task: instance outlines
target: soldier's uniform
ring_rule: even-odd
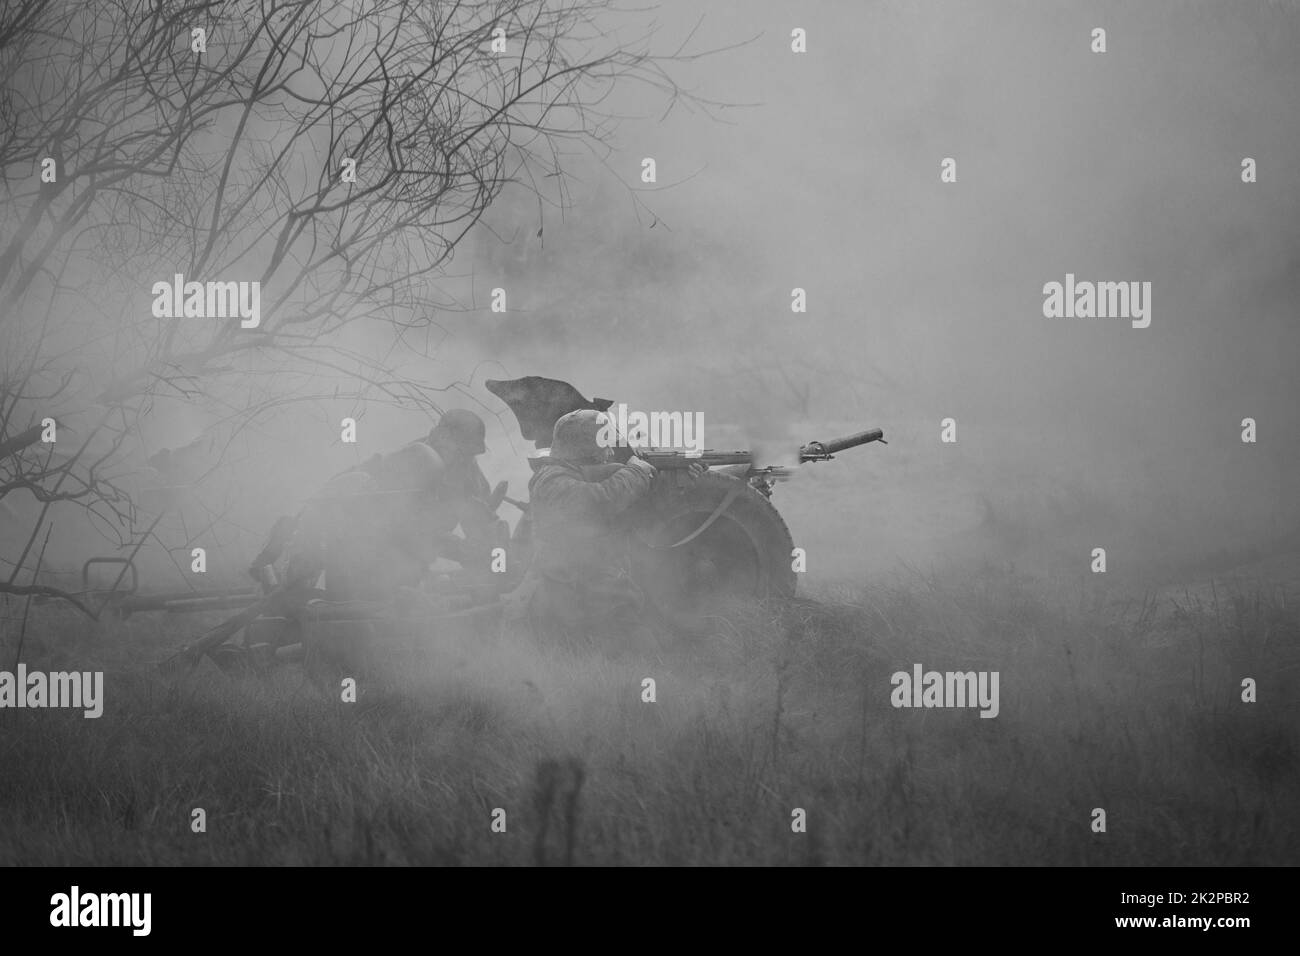
[[[292,587],[312,587],[323,570],[325,587],[332,601],[386,601],[401,587],[415,587],[439,553],[441,540],[456,526],[456,496],[446,494],[445,463],[429,445],[418,441],[331,480],[302,511],[288,552],[287,583]]]
[[[624,466],[613,466],[602,460],[609,457],[595,442],[602,414],[586,409],[562,417],[555,425],[555,437],[550,457],[533,461],[534,474],[529,485],[534,557],[522,584],[510,598],[505,617],[507,628],[530,628],[536,636],[548,640],[589,637],[630,623],[628,616],[639,612],[643,597],[628,573],[628,533],[619,519],[651,489],[656,469],[637,457]]]
[[[326,589],[332,601],[390,600],[400,587],[415,587],[436,558],[446,557],[468,566],[485,565],[501,524],[488,510],[489,486],[474,457],[485,450],[483,422],[471,412],[453,410],[446,413],[427,438],[386,455],[375,455],[360,466],[333,477],[297,518],[278,521],[269,543],[249,570],[262,581],[262,569],[274,562],[286,547],[289,553],[285,584],[291,588],[312,588],[324,571]],[[462,539],[452,533],[459,525],[466,536]]]
[[[453,409],[446,412],[425,442],[437,452],[443,463],[441,501],[455,518],[455,522],[446,528],[437,542],[440,556],[453,560],[470,569],[486,574],[492,547],[508,542],[508,526],[486,505],[492,490],[475,457],[485,452],[485,426],[480,416],[465,410]],[[450,534],[458,524],[463,534],[463,539]]]

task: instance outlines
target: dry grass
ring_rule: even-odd
[[[838,589],[780,610],[729,621],[709,641],[648,654],[533,647],[505,637],[432,640],[426,656],[401,662],[397,677],[364,682],[359,702],[346,705],[291,670],[232,679],[209,665],[171,684],[144,666],[180,639],[173,619],[139,620],[92,637],[74,620],[48,612],[28,629],[27,666],[106,670],[105,716],[95,721],[67,712],[0,710],[0,862],[31,864],[765,864],[1291,864],[1299,863],[1300,614],[1267,594],[1226,594],[1213,606],[1116,600],[1099,588],[1059,587],[988,566],[943,577],[913,571],[888,583]],[[1001,716],[980,720],[975,710],[893,710],[889,675],[916,662],[938,670],[999,670]],[[1259,683],[1259,704],[1239,703],[1240,680],[1249,675]],[[1090,810],[1107,809],[1108,833],[1091,833]],[[807,809],[808,832],[791,833],[791,810]],[[189,830],[193,807],[207,810],[207,833]],[[640,700],[644,677],[657,680],[657,703]],[[16,624],[0,652],[8,668],[16,642]],[[506,833],[490,829],[496,807],[506,809]]]

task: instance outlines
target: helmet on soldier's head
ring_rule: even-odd
[[[483,454],[486,450],[485,441],[486,429],[484,421],[474,412],[463,409],[450,409],[443,414],[427,438],[427,443],[431,445],[446,443],[451,445],[464,454],[472,456]]]
[[[554,458],[578,462],[607,462],[612,454],[612,447],[598,440],[598,436],[609,426],[609,418],[605,413],[589,409],[581,409],[562,416],[555,424],[550,456]]]

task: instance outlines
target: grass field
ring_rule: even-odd
[[[728,621],[711,640],[656,650],[539,648],[503,636],[430,639],[428,654],[401,662],[397,677],[363,681],[356,704],[309,683],[297,668],[233,679],[207,663],[184,679],[169,682],[147,667],[202,622],[141,616],[91,635],[77,619],[53,607],[34,608],[23,657],[29,668],[105,670],[105,711],[96,721],[68,711],[0,710],[0,863],[41,864],[561,864],[1263,864],[1300,863],[1300,613],[1284,592],[1219,585],[1211,602],[1192,590],[1125,597],[1097,588],[1030,577],[1003,566],[973,564],[941,574],[910,569],[861,585],[824,588],[793,605]],[[889,676],[916,663],[938,670],[998,670],[1001,713],[982,720],[976,710],[893,709]],[[20,604],[9,603],[2,666],[13,661]],[[1258,681],[1258,704],[1240,702],[1243,677]],[[206,811],[206,833],[191,832],[192,809]],[[806,810],[807,832],[791,832],[793,809]],[[656,680],[656,703],[642,702],[642,679]],[[1106,810],[1106,833],[1090,829],[1095,807]],[[505,809],[505,833],[492,830],[493,809]]]

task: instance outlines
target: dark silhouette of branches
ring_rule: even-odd
[[[412,331],[439,331],[437,312],[459,306],[436,287],[455,250],[507,185],[561,183],[566,143],[600,153],[616,119],[602,107],[616,83],[639,81],[673,104],[711,107],[676,87],[670,63],[700,54],[651,55],[648,32],[628,42],[607,29],[607,0],[484,0],[450,3],[330,0],[11,0],[0,13],[0,444],[0,499],[24,490],[42,504],[34,540],[54,504],[79,506],[130,540],[137,514],[114,470],[155,398],[168,397],[223,410],[221,443],[287,401],[312,400],[329,380],[357,399],[437,412],[439,390],[392,365],[392,342]],[[188,282],[260,282],[261,323],[246,329],[237,316],[154,316],[152,286],[178,274]],[[58,444],[14,442],[45,417],[61,423]],[[30,540],[0,592],[17,592]],[[80,422],[73,454],[61,454],[69,420]]]

